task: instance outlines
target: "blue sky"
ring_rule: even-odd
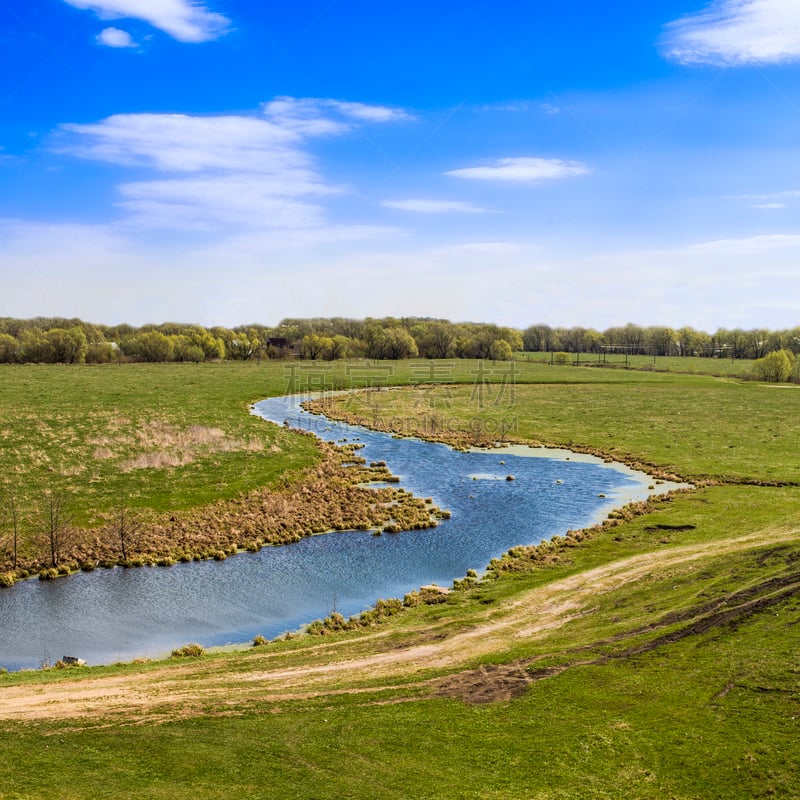
[[[800,4],[795,0],[668,0],[652,3],[455,0],[360,3],[344,0],[309,0],[297,4],[228,0],[0,0],[0,316],[62,315],[106,323],[180,321],[208,324],[275,323],[285,316],[431,316],[525,326],[536,322],[604,328],[630,322],[697,327],[790,327],[800,323]]]

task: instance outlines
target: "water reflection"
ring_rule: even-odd
[[[0,665],[12,669],[39,666],[43,660],[74,654],[94,664],[158,655],[192,640],[208,646],[247,641],[257,634],[273,637],[336,610],[348,615],[362,611],[380,597],[396,597],[426,583],[448,584],[471,568],[482,570],[489,561],[514,545],[531,543],[594,522],[614,506],[649,495],[646,478],[605,465],[572,460],[528,457],[507,452],[456,452],[442,445],[406,439],[339,424],[303,413],[293,398],[274,398],[257,403],[253,412],[270,421],[308,428],[327,440],[354,439],[366,446],[360,453],[369,461],[385,461],[405,488],[452,512],[452,518],[433,529],[376,537],[367,532],[343,532],[308,538],[294,544],[241,554],[221,562],[207,561],[152,568],[99,570],[49,582],[27,581],[0,593]]]

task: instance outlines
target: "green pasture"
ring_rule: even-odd
[[[281,479],[314,461],[307,441],[248,417],[247,404],[292,386],[300,390],[422,383],[422,388],[348,398],[348,409],[383,419],[437,419],[455,427],[493,420],[509,420],[520,438],[599,450],[616,457],[655,465],[691,480],[711,479],[717,483],[655,503],[650,513],[599,531],[541,566],[510,573],[451,594],[446,603],[410,609],[379,628],[325,638],[305,637],[245,652],[203,656],[195,673],[176,662],[187,688],[216,679],[201,714],[180,709],[166,718],[0,722],[0,797],[4,800],[102,798],[462,798],[592,800],[800,797],[797,743],[800,738],[800,575],[800,420],[800,391],[705,375],[539,364],[454,361],[296,365],[293,373],[276,364],[0,368],[0,421],[3,477],[33,493],[61,480],[97,511],[123,486],[149,508],[184,507]],[[488,618],[501,620],[525,593],[632,558],[653,559],[640,575],[586,601],[566,623],[537,638],[509,637],[490,651],[469,656],[457,667],[366,681],[378,691],[348,693],[365,685],[342,678],[335,693],[308,699],[247,701],[243,673],[342,662],[451,637]],[[144,443],[133,434],[155,418],[180,431],[195,425],[221,429],[231,440],[259,439],[265,449],[197,453],[187,465],[120,472],[120,464],[139,455]],[[511,700],[477,704],[436,695],[425,681],[448,673],[507,664],[553,671]],[[0,676],[0,705],[5,687],[28,685],[31,691],[77,677],[142,676],[163,664]],[[125,441],[113,458],[89,460],[114,417]],[[694,559],[670,560],[671,555],[692,547],[704,548]],[[90,465],[77,475],[64,475],[83,462]]]
[[[627,369],[643,371],[672,372],[687,374],[699,374],[742,377],[751,375],[753,368],[754,359],[736,359],[716,357],[631,355],[619,352],[605,353],[567,353],[568,364],[574,365],[597,366],[609,369]],[[521,362],[549,364],[556,361],[555,353],[517,352],[514,357]]]
[[[55,489],[68,492],[77,522],[92,524],[122,497],[133,506],[161,511],[187,509],[279,481],[314,463],[316,454],[311,442],[249,416],[248,404],[276,394],[411,383],[460,383],[480,388],[493,383],[528,382],[580,383],[676,380],[673,376],[641,376],[583,368],[452,360],[441,362],[247,362],[194,364],[54,365],[0,365],[0,492],[13,494],[32,507],[45,491]]]
[[[367,420],[381,419],[385,424],[432,426],[468,430],[508,431],[525,439],[562,446],[597,449],[620,460],[647,462],[692,480],[713,479],[728,482],[800,482],[800,387],[737,381],[721,378],[660,373],[619,372],[602,369],[531,366],[520,371],[516,384],[456,386],[434,392],[424,388],[384,394],[372,393],[347,399],[347,410]],[[533,382],[536,371],[545,373],[542,382]],[[544,382],[560,371],[562,380]]]

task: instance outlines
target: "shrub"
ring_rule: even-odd
[[[261,647],[269,644],[269,640],[262,635],[256,635],[253,640],[253,647]]]
[[[188,657],[199,657],[205,653],[203,646],[197,643],[191,643],[175,649],[171,653],[171,657],[175,658]]]
[[[0,573],[0,587],[9,587],[14,585],[15,581],[15,577],[13,573]]]
[[[791,351],[785,350],[774,351],[759,359],[754,362],[753,367],[757,379],[767,382],[786,382],[791,378],[796,360],[795,356]]]

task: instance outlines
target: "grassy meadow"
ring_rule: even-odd
[[[425,386],[344,398],[344,411],[387,426],[453,428],[468,432],[506,423],[519,439],[590,449],[704,482],[702,488],[653,501],[645,514],[621,514],[583,535],[536,548],[514,548],[489,578],[453,590],[442,603],[419,605],[364,631],[283,640],[240,652],[148,664],[0,675],[0,798],[330,798],[650,798],[654,799],[800,797],[797,742],[800,737],[800,476],[798,391],[706,375],[516,363],[513,374],[500,362],[404,363],[309,367],[288,375],[276,364],[80,368],[32,367],[0,369],[0,427],[3,433],[2,473],[39,490],[51,480],[66,480],[95,511],[112,500],[106,481],[137,481],[140,503],[164,510],[172,501],[158,484],[171,482],[185,504],[208,502],[220,492],[240,492],[303,469],[317,457],[307,440],[249,418],[247,404],[292,385],[297,389],[421,383]],[[190,462],[126,468],[149,449],[136,435],[154,421],[178,432],[205,425],[238,442],[259,441],[263,448],[218,449],[198,442]],[[96,474],[95,491],[77,486]],[[114,457],[94,458],[99,447],[111,449]]]
[[[313,444],[248,415],[248,403],[283,392],[286,382],[282,368],[261,369],[255,364],[209,364],[67,366],[59,365],[6,366],[0,370],[0,429],[2,440],[0,489],[13,489],[22,496],[35,497],[50,488],[69,490],[78,519],[91,525],[123,495],[134,505],[162,512],[189,508],[274,483],[314,463],[317,457]]]

